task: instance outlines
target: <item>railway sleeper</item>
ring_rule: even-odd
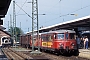
[[[25,54],[14,50],[10,48],[10,50],[17,54],[18,55],[24,58],[25,59],[33,59],[33,58]]]

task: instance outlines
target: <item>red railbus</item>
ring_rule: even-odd
[[[76,40],[76,36],[75,38],[76,34],[75,36],[75,31],[69,30],[59,30],[57,31],[52,31],[44,33],[41,34],[41,49],[45,50],[49,50],[59,52],[57,53],[62,53],[62,54],[66,52],[71,52],[75,53],[79,51],[78,50]]]
[[[39,39],[38,41],[37,34],[34,34],[33,39],[35,40],[33,42],[34,48],[38,48],[39,45],[40,49],[40,50],[49,51],[51,51],[64,54],[64,53],[69,52],[67,53],[72,53],[76,55],[78,54],[78,50],[76,40],[76,35],[75,31],[71,30],[59,30],[55,31],[51,31],[42,33],[39,33]],[[20,36],[21,45],[23,46],[24,44],[25,47],[29,46],[27,47],[32,47],[32,35],[31,34],[28,34]]]

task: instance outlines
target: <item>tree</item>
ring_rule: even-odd
[[[19,43],[19,39],[20,41],[19,37],[20,35],[25,33],[18,27],[13,27],[15,28],[11,27],[10,28],[8,31],[11,35],[12,38],[14,36]]]

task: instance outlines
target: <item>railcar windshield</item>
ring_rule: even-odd
[[[60,33],[58,34],[57,35],[57,39],[64,39],[64,33]]]
[[[71,33],[69,34],[70,38],[71,39],[75,39],[75,33]]]

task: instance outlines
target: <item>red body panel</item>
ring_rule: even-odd
[[[60,41],[56,40],[52,42],[46,42],[48,41],[44,42],[46,41],[42,41],[42,46],[40,47],[46,48],[59,49],[60,49],[60,45],[63,45],[63,49],[66,49],[66,47],[69,47],[70,50],[75,48],[71,45],[74,44],[76,47],[76,40],[62,40]]]
[[[53,43],[53,47],[52,48],[56,49],[60,49],[60,45],[63,45],[63,49],[66,49],[66,47],[69,47],[69,49],[73,49],[73,48],[72,44],[76,45],[76,40],[62,40],[60,41],[54,41]]]

